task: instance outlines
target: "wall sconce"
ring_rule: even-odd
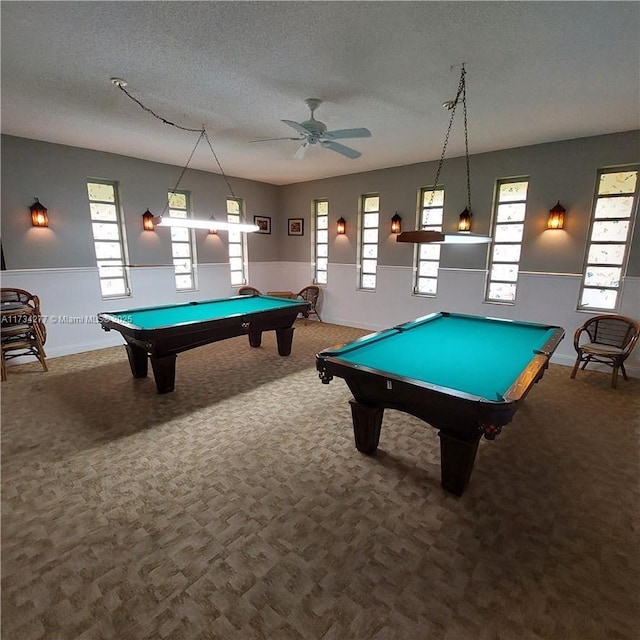
[[[471,217],[472,215],[468,208],[464,208],[466,209],[459,215],[458,231],[471,231]]]
[[[30,208],[31,214],[31,218],[32,226],[37,227],[49,227],[47,209],[39,201],[37,197],[35,202]]]
[[[401,233],[401,217],[396,211],[394,215],[391,219],[391,233],[393,234],[397,234]]]
[[[564,223],[564,216],[566,209],[559,202],[550,210],[547,225],[547,229],[563,229]]]
[[[344,235],[346,231],[346,222],[344,218],[340,217],[337,222],[337,234],[340,235]]]
[[[154,214],[147,209],[143,215],[142,213],[143,225],[143,230],[148,231],[154,231]]]

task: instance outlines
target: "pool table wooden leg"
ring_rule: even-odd
[[[384,409],[361,404],[355,400],[350,400],[352,414],[355,443],[357,450],[368,455],[372,455],[377,449],[379,442]]]
[[[169,356],[159,357],[151,356],[151,362],[158,393],[162,394],[172,392],[175,387],[175,378],[176,360],[177,356],[174,354]]]
[[[456,495],[461,496],[469,482],[474,463],[479,442],[481,435],[474,441],[467,441],[456,438],[440,430],[438,434],[441,441],[441,484],[444,489]]]
[[[249,330],[249,342],[251,347],[257,348],[261,346],[262,331],[257,331]]]
[[[292,344],[294,328],[292,327],[287,327],[285,328],[280,328],[276,329],[276,333],[278,349],[279,356],[286,356],[290,355],[292,348]]]
[[[130,366],[132,373],[135,378],[142,378],[147,377],[148,371],[148,355],[147,351],[134,344],[125,345]]]

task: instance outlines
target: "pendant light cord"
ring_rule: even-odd
[[[462,98],[464,121],[465,156],[466,160],[467,193],[467,208],[471,216],[471,197],[470,174],[470,163],[468,141],[467,111],[466,94],[466,81],[465,77],[466,73],[463,63],[461,74]]]
[[[439,161],[429,203],[429,207],[432,204],[443,164],[446,151],[454,119],[457,105],[462,97],[464,120],[465,154],[466,162],[467,188],[467,206],[470,212],[471,210],[470,181],[470,173],[468,143],[467,113],[466,96],[466,75],[465,66],[463,62],[462,66],[460,79],[455,99],[450,103],[451,115],[448,126],[441,155]]]
[[[204,138],[208,146],[225,181],[230,194],[235,201],[239,200],[235,194],[231,185],[228,177],[224,171],[204,126],[200,128],[191,128],[179,125],[159,115],[144,104],[129,92],[125,88],[126,82],[112,78],[112,83],[120,89],[124,94],[141,108],[148,113],[165,124],[184,131],[191,132],[197,132],[200,134],[186,164],[182,170],[174,188],[171,192],[176,192],[201,140]],[[161,215],[163,216],[169,206],[168,200]],[[242,214],[242,218],[246,221],[244,214]]]

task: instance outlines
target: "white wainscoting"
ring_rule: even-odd
[[[313,267],[310,263],[288,262],[255,262],[248,265],[248,283],[264,293],[271,291],[288,291],[297,292],[306,286],[312,284],[314,275]]]
[[[97,268],[77,268],[30,270],[10,270],[2,272],[2,286],[25,289],[39,296],[47,330],[46,354],[50,358],[103,348],[124,343],[120,334],[116,332],[105,332],[97,321],[97,313],[230,296],[236,294],[230,283],[229,264],[199,264],[198,271],[199,290],[176,293],[173,266],[131,268],[131,282],[132,296],[107,300],[100,298]]]
[[[412,269],[408,267],[379,267],[377,292],[355,290],[357,270],[354,265],[329,264],[329,286],[323,289],[321,314],[324,321],[344,325],[379,330],[434,312],[446,311],[558,325],[565,329],[565,337],[551,360],[555,363],[573,367],[576,355],[573,346],[573,333],[588,317],[597,313],[576,311],[582,275],[578,274],[521,273],[518,284],[517,303],[513,305],[487,303],[483,301],[485,276],[485,270],[440,269],[438,297],[415,296],[409,293],[412,287]],[[640,278],[627,278],[624,283],[620,313],[636,319],[640,318]],[[626,362],[626,371],[634,377],[640,377],[640,346]]]
[[[521,272],[516,305],[489,304],[483,301],[485,270],[440,269],[438,296],[434,298],[411,295],[413,270],[409,267],[382,266],[378,268],[378,286],[375,292],[356,290],[357,270],[353,264],[329,264],[329,285],[322,287],[320,313],[325,322],[374,330],[380,330],[433,312],[447,311],[560,325],[565,329],[565,337],[553,358],[554,363],[572,366],[574,361],[573,333],[593,313],[575,311],[581,280],[581,274],[550,274]],[[237,292],[230,285],[229,265],[221,263],[198,265],[198,291],[175,292],[172,266],[136,268],[131,271],[133,297],[105,301],[100,298],[97,269],[89,268],[3,271],[2,286],[23,288],[40,295],[43,314],[47,316],[48,337],[46,347],[48,358],[123,344],[119,333],[102,331],[95,314],[102,312],[231,296]],[[313,281],[313,269],[309,263],[289,262],[261,262],[248,264],[249,284],[264,292],[271,290],[299,290]],[[640,278],[626,278],[623,285],[620,314],[640,319]],[[625,363],[628,374],[640,378],[640,346]]]

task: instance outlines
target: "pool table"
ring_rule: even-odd
[[[511,421],[519,405],[534,384],[542,378],[551,356],[564,335],[562,327],[444,312],[432,314],[324,351],[316,355],[316,365],[321,381],[327,385],[334,376],[344,379],[354,398],[350,400],[356,448],[366,454],[373,454],[378,448],[384,409],[389,408],[409,413],[439,429],[441,457],[441,482],[444,489],[460,496],[469,482],[479,442],[483,435],[491,440]]]
[[[276,330],[278,353],[283,357],[291,354],[295,318],[298,314],[309,310],[309,303],[302,300],[289,300],[261,295],[240,295],[234,297],[181,304],[127,310],[98,314],[98,320],[105,331],[113,330],[119,332],[125,340],[128,357],[133,376],[137,378],[146,377],[150,358],[158,393],[166,393],[174,391],[176,359],[178,353],[221,340],[247,334],[251,347],[260,347],[263,331]]]

